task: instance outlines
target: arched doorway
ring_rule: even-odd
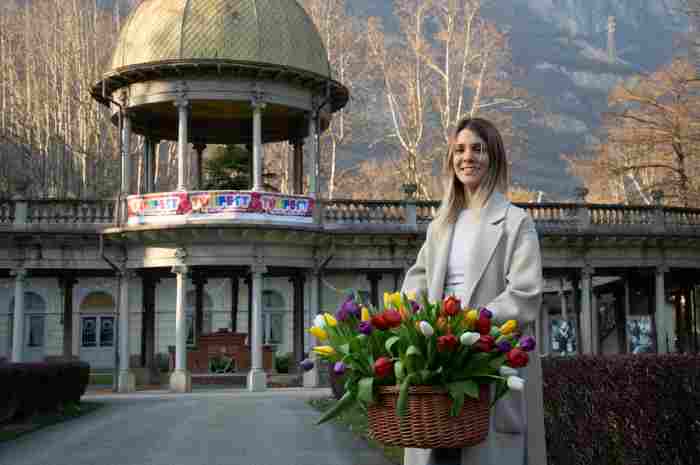
[[[24,339],[22,360],[28,362],[43,361],[46,351],[46,304],[43,298],[39,294],[32,292],[24,292]],[[10,312],[10,348],[12,347],[14,319],[14,308],[15,304],[13,296],[10,302],[9,310]]]
[[[114,300],[111,295],[103,291],[96,291],[87,295],[80,304],[80,359],[88,362],[93,369],[108,369],[114,367],[115,357],[115,311],[116,307]]]

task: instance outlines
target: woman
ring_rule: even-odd
[[[426,239],[413,266],[407,272],[402,291],[427,292],[430,301],[437,301],[448,295],[457,295],[464,308],[486,307],[493,312],[495,321],[501,323],[515,318],[524,332],[529,333],[529,324],[535,320],[541,306],[542,278],[541,259],[538,238],[533,222],[524,210],[513,206],[505,197],[508,181],[508,167],[502,139],[494,125],[482,118],[465,118],[458,125],[448,151],[445,167],[447,186],[440,210],[428,229]],[[497,403],[492,412],[489,438],[480,445],[460,450],[406,449],[404,465],[432,465],[436,464],[465,465],[538,465],[545,464],[543,430],[526,436],[525,397],[530,408],[529,421],[533,424],[542,424],[542,407],[539,357],[535,356],[521,375],[531,380],[523,393],[512,392]]]

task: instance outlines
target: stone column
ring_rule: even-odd
[[[655,272],[655,315],[656,329],[657,351],[660,355],[668,353],[671,342],[669,335],[669,329],[666,324],[667,320],[665,312],[665,274],[670,270],[665,266],[661,265],[656,267]]]
[[[262,111],[266,105],[262,99],[262,95],[256,94],[251,100],[251,106],[253,110],[253,191],[263,191],[263,175],[264,157],[262,141]]]
[[[68,275],[63,275],[58,278],[59,286],[61,289],[63,300],[62,318],[63,324],[63,356],[68,359],[73,356],[73,296],[74,286],[77,282],[74,276]]]
[[[587,354],[592,353],[594,349],[593,344],[592,309],[591,300],[592,278],[594,272],[593,268],[586,266],[581,271],[581,319],[580,326],[581,328],[580,353]]]
[[[263,368],[262,310],[263,274],[268,270],[262,263],[251,265],[253,295],[252,316],[251,353],[251,367],[248,374],[247,383],[248,390],[252,392],[257,392],[266,390],[266,374]]]
[[[186,179],[187,163],[188,124],[189,102],[187,99],[180,97],[174,104],[178,109],[178,150],[177,154],[178,158],[178,176],[177,191],[186,191],[188,183]]]
[[[203,189],[203,153],[207,146],[206,144],[200,142],[193,145],[193,147],[196,151],[196,155],[193,166],[192,179],[192,186],[193,190],[199,190]]]
[[[13,326],[12,349],[11,362],[23,362],[24,331],[24,287],[27,276],[27,270],[22,268],[11,271],[11,275],[15,277],[14,302],[14,315]]]
[[[176,264],[172,268],[172,272],[176,274],[176,346],[175,369],[170,378],[170,390],[174,392],[183,393],[191,392],[191,375],[187,369],[186,356],[186,347],[187,329],[185,305],[186,282],[189,272],[189,268],[185,263],[185,259],[187,255],[184,249],[178,249],[175,254],[176,258]]]
[[[321,313],[320,307],[321,271],[316,268],[309,273],[310,281],[310,298],[309,319],[312,323],[317,314]],[[317,339],[311,335],[307,334],[308,339],[307,350],[309,358],[314,361],[314,368],[304,373],[303,378],[303,383],[304,387],[318,387],[320,383],[319,368],[320,359],[310,349],[319,343]]]
[[[121,187],[122,195],[130,195],[131,167],[130,151],[132,127],[131,120],[126,112],[123,117],[122,136],[122,150],[121,157],[122,161],[121,172]]]
[[[120,291],[119,300],[119,368],[118,391],[121,393],[135,392],[135,376],[130,367],[130,353],[129,340],[130,336],[129,329],[129,282],[134,276],[133,272],[125,269],[119,274],[119,287]]]

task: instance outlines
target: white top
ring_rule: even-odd
[[[464,209],[460,213],[455,225],[454,232],[451,243],[447,268],[445,284],[445,289],[453,293],[457,294],[457,290],[461,290],[464,280],[464,272],[465,268],[468,264],[468,257],[472,256],[475,248],[478,246],[475,241],[478,232],[477,223],[478,220],[474,217],[474,210],[470,209]]]

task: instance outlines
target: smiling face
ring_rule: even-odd
[[[489,157],[486,142],[474,132],[469,129],[464,129],[458,133],[454,146],[453,157],[453,169],[457,178],[464,186],[466,191],[471,193],[475,193],[488,172],[489,166]]]

